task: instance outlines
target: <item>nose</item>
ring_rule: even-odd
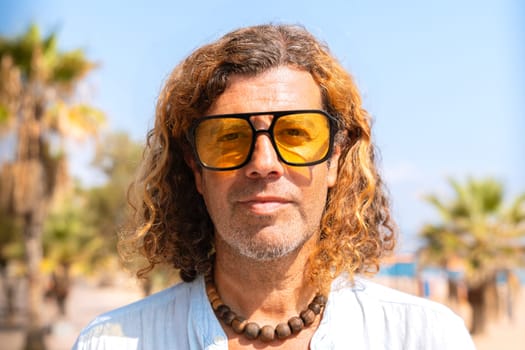
[[[256,138],[254,148],[250,161],[244,168],[247,177],[252,178],[277,178],[283,175],[284,171],[283,163],[280,160],[267,133],[259,133],[255,136]]]

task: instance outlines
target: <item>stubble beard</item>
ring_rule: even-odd
[[[268,223],[273,222],[276,218],[270,217],[258,217],[253,224],[248,223],[245,225],[237,225],[229,228],[229,234],[225,235],[218,233],[223,241],[236,253],[252,260],[261,262],[279,259],[294,253],[304,245],[316,232],[318,228],[309,227],[305,223],[295,219],[284,220],[281,225],[268,225]]]

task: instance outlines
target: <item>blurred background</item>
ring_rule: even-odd
[[[116,253],[116,236],[127,215],[125,192],[140,159],[147,131],[153,126],[156,98],[170,70],[196,48],[240,26],[271,22],[301,24],[329,46],[332,52],[353,75],[374,123],[374,138],[379,151],[381,171],[389,189],[401,237],[396,255],[386,260],[377,281],[448,305],[465,318],[479,349],[518,349],[525,341],[525,303],[523,290],[525,257],[525,102],[525,5],[518,0],[484,1],[341,1],[274,1],[257,2],[223,1],[58,1],[4,0],[0,4],[0,343],[4,349],[70,349],[80,329],[96,315],[177,282],[172,272],[155,272],[149,281],[138,282],[122,268]]]

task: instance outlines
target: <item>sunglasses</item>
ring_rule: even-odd
[[[293,166],[309,166],[323,162],[330,158],[335,131],[335,119],[324,111],[318,110],[291,110],[289,111],[261,112],[207,116],[194,120],[190,128],[190,142],[197,160],[202,167],[212,170],[231,170],[241,168],[249,162],[254,151],[256,139],[259,134],[268,134],[278,157],[283,163]],[[273,116],[269,129],[256,129],[252,123],[250,118],[262,115],[269,115]]]

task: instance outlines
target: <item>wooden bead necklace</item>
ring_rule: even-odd
[[[235,333],[242,334],[247,338],[251,340],[259,339],[264,342],[269,342],[275,339],[284,339],[292,335],[298,334],[299,332],[313,323],[318,315],[322,312],[328,299],[323,294],[317,294],[309,305],[307,309],[303,310],[300,314],[289,319],[287,323],[280,323],[274,328],[268,325],[261,327],[256,322],[250,322],[241,316],[238,315],[233,311],[224,303],[219,295],[213,280],[213,273],[208,273],[205,278],[206,286],[206,292],[212,308],[219,319],[223,321],[228,326],[232,328]]]

